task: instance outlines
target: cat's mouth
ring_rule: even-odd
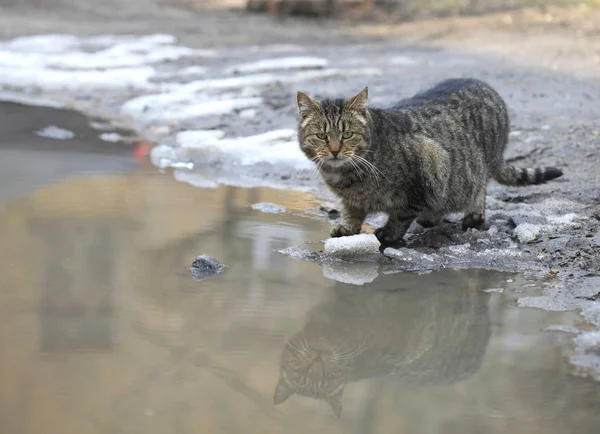
[[[340,167],[346,165],[350,161],[349,157],[342,155],[338,155],[336,156],[330,156],[324,159],[323,163],[328,165],[332,167]]]

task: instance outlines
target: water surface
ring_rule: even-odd
[[[123,165],[105,166],[48,180],[0,203],[0,349],[0,430],[4,433],[150,433],[446,433],[596,433],[600,424],[600,388],[598,384],[572,376],[565,360],[570,351],[568,335],[541,331],[546,325],[576,322],[575,314],[516,308],[515,298],[539,290],[519,276],[482,271],[382,274],[372,283],[358,287],[326,279],[319,265],[286,258],[276,250],[326,238],[328,222],[300,216],[302,210],[316,205],[310,195],[264,189],[247,190],[235,188],[199,189],[176,181],[146,165],[135,167],[128,153],[116,153]],[[195,256],[204,253],[217,257],[231,268],[207,281],[195,281],[188,269]],[[256,202],[271,202],[288,207],[285,215],[265,214],[250,208]],[[41,151],[41,162],[57,158],[53,151]],[[19,178],[5,179],[5,185],[19,185]],[[483,292],[490,288],[504,288],[504,293]],[[84,159],[93,166],[98,160],[89,156]]]

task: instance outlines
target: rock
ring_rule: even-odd
[[[542,225],[547,223],[547,219],[543,216],[539,215],[524,215],[521,214],[510,217],[509,221],[509,225],[515,228],[521,224],[526,223],[537,225]]]
[[[197,257],[192,264],[191,269],[192,275],[195,280],[204,280],[222,272],[225,267],[222,263],[215,258],[204,254]]]
[[[545,242],[543,247],[546,251],[551,252],[557,252],[562,251],[566,248],[570,240],[570,237],[563,237],[559,238],[551,239]]]

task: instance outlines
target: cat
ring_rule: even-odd
[[[465,379],[479,370],[490,338],[490,326],[487,302],[489,295],[461,286],[447,286],[448,275],[455,272],[446,270],[417,277],[421,284],[403,288],[396,274],[379,276],[375,290],[372,286],[357,288],[351,285],[336,283],[334,300],[313,308],[303,329],[287,341],[281,356],[279,379],[274,394],[274,405],[281,404],[295,394],[325,401],[339,418],[341,414],[344,389],[347,383],[375,377],[385,377],[392,381],[418,386],[451,384]],[[376,288],[400,288],[393,290],[380,290]]]
[[[341,198],[343,206],[340,224],[331,230],[332,238],[359,234],[367,213],[386,212],[389,216],[386,224],[375,231],[382,254],[386,247],[405,247],[404,235],[413,220],[425,227],[434,227],[448,213],[463,212],[462,229],[484,227],[486,188],[490,177],[502,184],[512,186],[540,184],[561,176],[563,171],[554,167],[521,169],[507,164],[502,157],[509,138],[509,120],[506,104],[498,93],[486,83],[472,78],[456,78],[443,81],[432,88],[400,102],[388,109],[368,108],[368,87],[352,98],[317,101],[302,92],[297,93],[299,116],[298,136],[301,149],[310,160],[315,162],[322,177],[331,190]]]

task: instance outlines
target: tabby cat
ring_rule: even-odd
[[[509,120],[505,102],[493,88],[475,78],[445,80],[434,87],[386,109],[368,107],[368,88],[349,99],[316,101],[300,91],[297,96],[299,111],[299,143],[306,156],[316,164],[324,180],[333,192],[343,200],[341,224],[332,229],[331,236],[336,237],[358,234],[366,215],[373,212],[386,212],[389,216],[385,226],[375,231],[382,252],[388,247],[400,247],[405,245],[403,238],[413,219],[426,228],[439,223],[445,214],[464,211],[463,229],[483,227],[485,220],[486,186],[490,177],[505,185],[520,186],[543,183],[562,175],[562,171],[553,167],[520,169],[505,163],[503,155],[509,136]]]
[[[396,274],[379,276],[375,285],[357,288],[351,285],[336,283],[334,299],[312,309],[302,330],[287,341],[281,357],[279,378],[274,395],[274,404],[280,404],[295,394],[325,401],[339,418],[341,413],[344,388],[348,383],[370,378],[383,377],[400,386],[408,384],[421,386],[450,384],[463,380],[472,375],[480,368],[490,337],[490,326],[486,294],[469,289],[465,285],[449,286],[448,281],[455,282],[466,272],[444,271],[416,277],[420,284],[410,283],[410,279],[399,280]],[[405,282],[409,287],[391,291],[387,288],[399,288],[399,282]],[[478,278],[476,285],[482,284]]]

